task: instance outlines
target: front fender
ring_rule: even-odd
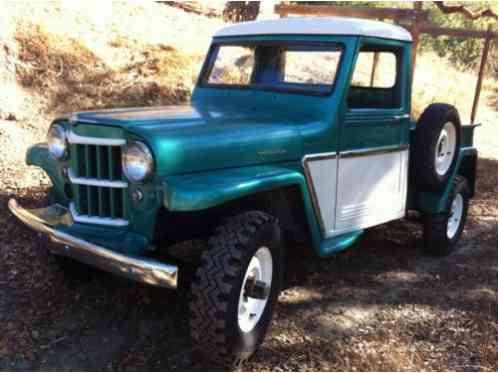
[[[61,202],[66,201],[64,190],[64,180],[61,171],[61,167],[59,163],[49,155],[48,147],[46,143],[40,143],[34,145],[29,148],[26,154],[26,164],[28,165],[37,166],[43,169],[49,177],[53,185],[53,190],[56,201]]]
[[[314,244],[318,246],[320,242],[320,232],[305,179],[298,163],[294,164],[281,164],[273,166],[264,165],[214,171],[185,175],[170,176],[165,178],[163,184],[164,205],[170,211],[192,211],[208,209],[252,194],[271,190],[286,186],[296,185],[300,187],[306,214]]]

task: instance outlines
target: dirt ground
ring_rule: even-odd
[[[294,256],[290,261],[291,273],[286,290],[282,293],[272,327],[264,344],[245,369],[254,370],[498,370],[498,364],[498,214],[498,161],[482,159],[479,165],[478,194],[473,202],[464,237],[455,253],[444,259],[425,255],[420,246],[420,229],[419,224],[403,221],[371,229],[355,247],[329,260]],[[84,280],[70,279],[57,269],[56,263],[45,253],[51,243],[19,224],[6,210],[7,199],[15,194],[0,192],[0,326],[0,370],[203,370],[211,368],[197,359],[189,344],[185,297],[172,291],[143,287],[106,274],[96,273]],[[15,190],[24,205],[36,206],[45,193],[43,189]]]
[[[80,79],[75,68],[43,67],[39,59],[31,58],[37,47],[27,53],[12,39],[3,45],[7,64],[3,64],[0,52],[0,79],[10,71],[12,78],[0,83],[0,114],[14,113],[14,120],[0,121],[0,370],[206,370],[214,368],[200,361],[189,345],[185,294],[137,285],[107,274],[94,272],[84,280],[74,280],[64,275],[47,252],[52,243],[26,228],[7,211],[7,200],[14,197],[27,206],[40,205],[50,181],[42,172],[23,163],[28,146],[44,139],[49,122],[54,116],[47,103],[52,96],[60,98],[58,108],[70,111],[84,108],[134,104],[137,96],[143,105],[157,104],[169,97],[169,90],[148,102],[149,80],[156,81],[162,66],[136,64],[145,58],[141,51],[153,44],[159,57],[170,50],[161,45],[172,45],[182,51],[198,42],[192,52],[204,53],[213,30],[221,25],[221,20],[203,18],[153,3],[110,5],[118,10],[87,11],[63,1],[58,7],[40,3],[32,9],[12,2],[11,18],[0,11],[0,26],[9,24],[1,19],[18,19],[17,31],[32,30],[26,21],[41,24],[46,33],[71,32],[54,43],[40,44],[40,50],[62,62],[71,50],[58,50],[60,40],[75,40],[97,57],[88,70],[96,73],[101,63],[117,88],[109,94],[106,90],[108,80],[102,80],[98,98],[83,89],[97,87],[93,79],[88,83],[85,68]],[[262,347],[244,369],[249,370],[395,370],[498,370],[498,92],[495,88],[482,96],[479,120],[485,124],[476,130],[476,143],[483,157],[479,162],[477,195],[473,201],[464,236],[455,253],[445,259],[425,255],[421,246],[421,227],[416,222],[401,221],[372,229],[352,248],[328,260],[298,256],[299,248],[287,248],[294,254],[289,262],[291,275],[281,296],[271,329]],[[459,73],[454,80],[432,68],[432,60],[426,58],[429,73],[417,75],[418,83],[433,82],[437,75],[445,76],[444,82],[428,91],[420,102],[433,99],[431,95],[458,84],[464,92],[474,82],[473,75]],[[30,78],[53,78],[53,85],[37,86],[21,84],[18,72],[19,65],[31,73]],[[131,92],[128,98],[116,94],[128,80],[134,83],[143,81],[144,92]],[[169,74],[162,74],[164,88],[189,87],[192,82],[169,82]],[[77,97],[68,87],[68,82],[79,88]],[[463,97],[463,92],[455,91],[449,95],[455,98]],[[0,46],[6,32],[0,28]]]

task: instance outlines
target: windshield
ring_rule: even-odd
[[[266,90],[273,90],[317,94],[327,94],[332,91],[342,54],[343,48],[336,43],[318,44],[308,43],[285,45],[281,43],[241,44],[216,44],[212,50],[208,66],[202,80],[203,86],[247,88]]]

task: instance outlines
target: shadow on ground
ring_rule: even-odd
[[[371,229],[354,248],[327,260],[295,255],[290,259],[288,284],[281,296],[273,327],[261,349],[246,368],[252,370],[333,370],[498,369],[497,313],[498,259],[496,244],[498,237],[498,220],[497,205],[498,161],[481,160],[479,164],[478,194],[472,208],[465,235],[456,253],[446,258],[433,258],[424,254],[420,242],[420,227],[416,223],[401,221]],[[12,196],[0,193],[0,274],[0,324],[6,328],[0,335],[0,370],[203,370],[212,368],[197,359],[190,347],[185,295],[170,291],[140,286],[104,273],[97,273],[87,279],[73,280],[62,273],[46,251],[53,244],[22,226],[7,211],[7,201]],[[42,190],[21,190],[16,196],[25,206],[36,206],[46,193]]]

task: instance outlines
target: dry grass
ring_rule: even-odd
[[[9,85],[0,85],[0,108],[9,107],[2,99],[15,91],[20,104],[11,107],[19,121],[0,122],[0,270],[0,325],[4,326],[0,339],[0,370],[203,370],[207,368],[190,349],[186,316],[181,297],[171,292],[124,283],[117,278],[104,275],[86,283],[72,283],[59,272],[55,264],[45,252],[49,242],[36,236],[7,212],[6,201],[14,196],[30,207],[39,203],[49,182],[41,172],[24,166],[24,154],[30,144],[43,140],[49,120],[56,112],[98,107],[160,104],[187,100],[211,34],[222,23],[218,20],[208,20],[154,3],[30,3],[22,4],[2,3],[4,12],[0,12],[0,41],[11,33],[6,61],[10,67],[4,71],[0,64],[0,79],[12,74]],[[498,236],[498,160],[480,159],[479,164],[478,194],[473,201],[465,235],[456,254],[444,259],[426,257],[419,248],[420,228],[413,223],[401,222],[374,229],[355,248],[331,260],[299,259],[290,264],[289,288],[282,293],[272,328],[264,344],[246,370],[498,370],[498,258],[496,247]],[[457,71],[447,62],[432,54],[419,55],[414,91],[414,109],[419,114],[430,102],[443,101],[455,104],[466,121],[475,83],[475,73]],[[480,119],[488,124],[475,132],[489,155],[498,154],[497,117],[498,88],[496,80],[487,78],[482,97]],[[7,22],[14,22],[5,33],[2,28]]]
[[[0,118],[6,118],[10,113],[32,126],[45,128],[50,118],[59,112],[114,106],[158,105],[187,100],[197,76],[203,54],[207,50],[212,33],[221,25],[222,21],[188,13],[181,10],[156,3],[102,2],[89,0],[83,3],[71,2],[4,2],[0,22],[0,44],[5,45],[0,51],[0,62],[8,61],[0,66],[0,109]]]
[[[414,78],[414,84],[412,97],[414,113],[418,116],[429,103],[436,102],[447,102],[457,107],[464,122],[468,123],[477,79],[476,71],[460,71],[453,66],[448,60],[440,57],[433,53],[426,53],[420,55],[417,59],[417,67]],[[493,77],[488,71],[484,84],[479,116],[482,119],[486,119],[490,113],[489,111],[496,108],[488,107],[487,99],[498,86],[498,77]],[[496,116],[496,111],[492,114]]]
[[[47,104],[46,110],[50,112],[62,112],[95,108],[160,105],[174,103],[188,99],[196,76],[199,59],[177,50],[173,47],[161,44],[151,45],[139,43],[122,36],[112,41],[111,47],[125,49],[128,53],[128,63],[118,68],[113,68],[77,40],[49,33],[40,26],[26,25],[14,35],[19,47],[19,63],[17,67],[17,79],[24,88],[32,90],[34,94],[43,94]]]
[[[15,33],[17,79],[30,96],[38,95],[41,102],[37,111],[52,115],[56,112],[113,106],[152,105],[175,102],[188,99],[211,36],[222,24],[220,20],[199,16],[159,4],[111,3],[103,4],[91,0],[83,5],[68,2],[38,3],[27,5],[20,3],[6,3],[5,30],[0,29],[4,34]],[[460,72],[447,61],[433,54],[419,54],[413,92],[413,112],[417,117],[431,102],[449,102],[458,108],[464,123],[468,121],[475,83],[475,72]],[[496,123],[497,81],[488,75],[484,87],[478,120],[487,123]],[[389,73],[379,66],[378,79]],[[0,104],[3,91],[0,87]],[[26,109],[21,105],[17,105],[22,110]]]

